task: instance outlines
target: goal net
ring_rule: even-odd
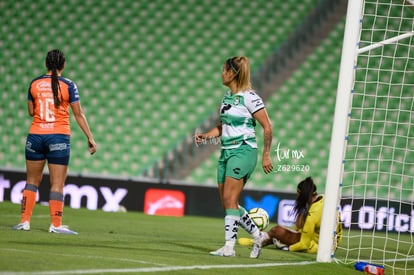
[[[414,0],[353,0],[348,2],[348,8],[334,122],[325,195],[326,199],[322,223],[318,261],[337,261],[347,263],[362,261],[383,265],[387,274],[414,274],[414,124]],[[340,209],[343,226],[343,235],[342,242],[335,251],[331,241],[335,234],[335,212]]]

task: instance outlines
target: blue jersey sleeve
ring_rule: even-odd
[[[69,103],[73,103],[81,100],[80,99],[80,98],[77,86],[74,82],[71,81],[69,84]]]

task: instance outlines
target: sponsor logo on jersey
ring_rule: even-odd
[[[40,82],[36,84],[36,86],[37,90],[42,91],[50,91],[51,89],[51,82],[44,81],[40,81]]]

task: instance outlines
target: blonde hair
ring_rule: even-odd
[[[236,81],[238,90],[243,91],[254,89],[252,87],[250,76],[250,67],[249,62],[247,57],[243,56],[236,56],[231,58],[227,59],[226,64],[226,69],[228,70],[232,70],[235,74],[234,82],[235,81]]]

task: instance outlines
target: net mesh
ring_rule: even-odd
[[[414,272],[414,248],[413,243],[414,221],[412,206],[414,199],[414,131],[413,123],[414,89],[414,51],[413,47],[414,13],[413,5],[408,1],[383,0],[379,1],[364,1],[364,11],[361,23],[359,50],[356,67],[349,121],[343,176],[342,192],[343,218],[344,224],[349,230],[344,232],[343,241],[335,256],[347,262],[363,260],[383,265],[392,272],[400,274]]]

